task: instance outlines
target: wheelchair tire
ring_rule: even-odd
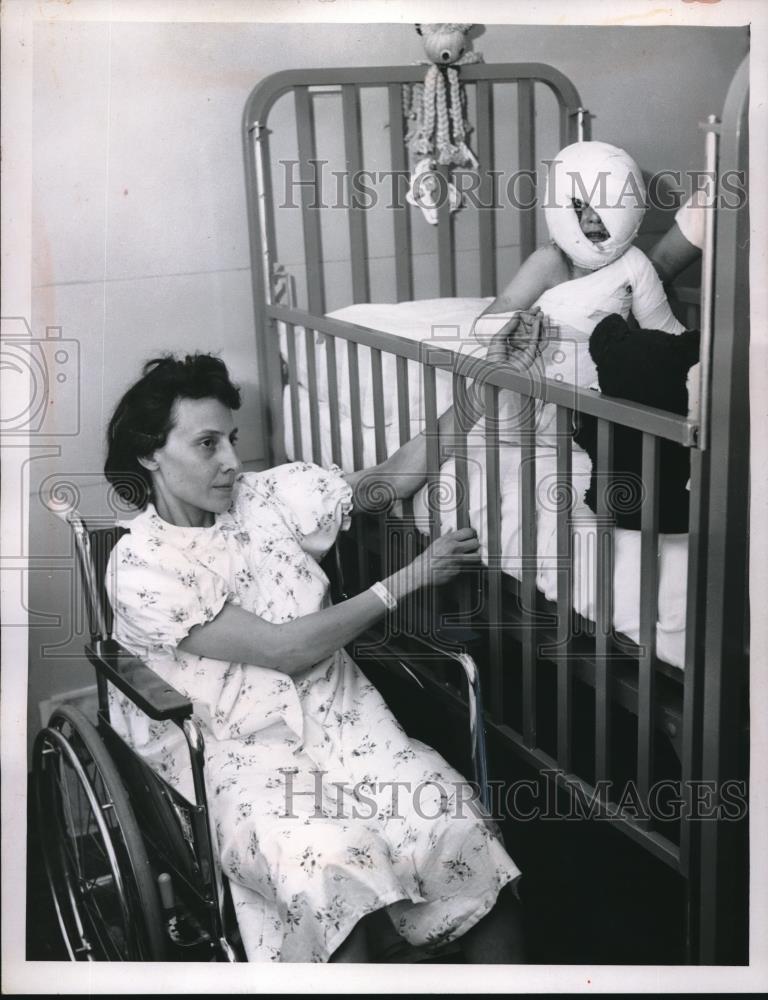
[[[130,961],[165,959],[166,937],[156,885],[142,837],[119,773],[94,725],[78,710],[67,705],[54,710],[47,727],[38,734],[34,750],[34,771],[37,814],[46,872],[62,934],[71,961]]]

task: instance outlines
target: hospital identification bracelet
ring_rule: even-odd
[[[384,603],[388,610],[395,610],[397,607],[397,600],[385,585],[381,582],[376,582],[368,589],[373,593]]]

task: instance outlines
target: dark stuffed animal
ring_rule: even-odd
[[[675,335],[656,330],[632,330],[620,315],[613,314],[601,321],[590,336],[590,353],[597,368],[601,393],[684,415],[688,413],[687,372],[698,361],[700,333],[694,330]],[[619,527],[637,529],[641,526],[642,498],[642,435],[640,431],[614,424],[613,466],[610,473],[609,503]],[[661,439],[659,451],[659,531],[666,533],[683,533],[688,530],[690,461],[688,448]],[[589,454],[593,469],[585,501],[594,513],[597,506],[597,480],[595,469],[597,454],[597,420],[583,413],[573,439]]]

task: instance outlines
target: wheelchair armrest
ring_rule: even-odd
[[[157,721],[172,720],[179,725],[193,714],[192,704],[141,660],[130,653],[115,640],[96,640],[93,646],[86,646],[86,654],[98,673],[115,686],[149,717]]]

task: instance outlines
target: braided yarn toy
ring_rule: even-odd
[[[479,163],[466,142],[470,129],[465,119],[465,97],[456,66],[482,61],[479,54],[465,50],[465,37],[473,24],[426,24],[415,26],[424,41],[425,50],[430,60],[424,83],[404,88],[404,113],[409,125],[405,140],[410,151],[418,159],[414,167],[407,200],[421,209],[428,222],[437,224],[437,197],[441,184],[435,173],[437,165],[469,166],[475,170]],[[447,192],[450,210],[454,211],[461,206],[461,197],[453,184],[447,183]]]

